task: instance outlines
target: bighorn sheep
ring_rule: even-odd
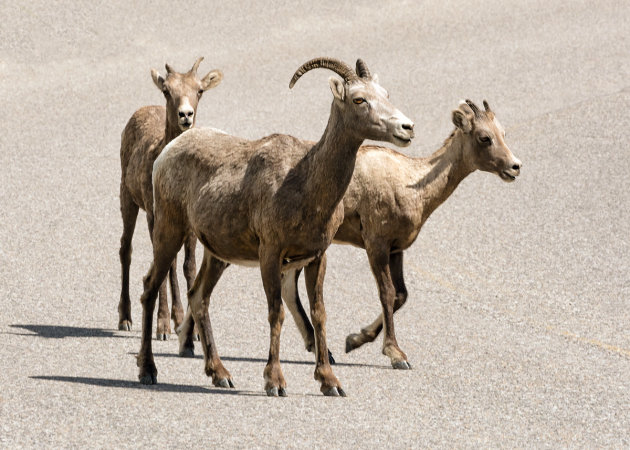
[[[213,70],[200,80],[197,76],[197,69],[204,57],[199,57],[188,73],[179,73],[173,70],[169,64],[165,65],[167,73],[165,79],[153,68],[151,72],[154,83],[165,94],[166,106],[146,106],[136,111],[129,120],[122,134],[120,155],[122,172],[120,187],[120,206],[123,222],[123,233],[121,238],[120,257],[122,268],[122,286],[119,307],[119,330],[132,330],[131,305],[129,295],[129,273],[132,249],[132,240],[139,208],[145,209],[150,235],[154,224],[153,212],[152,169],[155,160],[167,143],[195,125],[197,104],[203,92],[216,86],[221,82],[223,75],[219,70]],[[159,303],[157,327],[157,339],[166,339],[170,332],[170,324],[165,282],[159,292]],[[180,325],[184,317],[176,273],[176,261],[174,259],[170,273],[172,300],[172,316],[176,327]],[[186,241],[185,251],[184,272],[189,289],[196,273],[195,254],[196,239],[191,235]]]
[[[151,348],[152,315],[157,291],[185,237],[191,230],[204,245],[203,262],[189,294],[189,311],[198,327],[205,358],[205,370],[215,386],[233,387],[231,376],[220,360],[213,338],[208,310],[210,294],[229,263],[259,266],[268,303],[270,330],[270,347],[267,365],[264,370],[265,390],[269,396],[286,396],[286,384],[279,362],[279,345],[284,313],[281,295],[284,271],[305,267],[316,346],[315,377],[325,395],[346,395],[329,365],[325,331],[326,315],[322,296],[325,270],[325,252],[343,219],[342,199],[352,175],[357,151],[364,139],[384,140],[400,146],[408,146],[413,136],[413,123],[389,102],[386,92],[371,75],[362,61],[358,59],[356,72],[343,62],[329,58],[316,58],[302,65],[293,76],[290,87],[306,72],[319,67],[330,69],[344,79],[330,78],[333,100],[328,124],[321,139],[314,145],[290,136],[275,134],[252,142],[211,129],[193,129],[170,143],[154,163],[153,178],[155,208],[154,261],[145,279],[145,290],[142,296],[143,312],[143,334],[138,360],[140,383],[147,384],[157,383],[157,372]],[[179,331],[180,350],[192,347],[192,332],[190,326]]]
[[[384,325],[383,353],[390,358],[392,366],[397,369],[411,369],[406,355],[399,347],[395,336],[393,314],[408,300],[403,275],[403,253],[415,240],[422,226],[435,209],[445,201],[465,177],[477,170],[495,173],[504,181],[511,182],[519,175],[522,164],[511,152],[504,141],[505,133],[487,102],[483,102],[486,111],[481,111],[472,101],[466,100],[452,114],[452,120],[456,128],[440,149],[428,158],[411,158],[386,147],[364,146],[358,150],[355,170],[343,201],[345,217],[334,238],[335,243],[350,244],[366,250],[371,269],[376,280],[383,312],[375,321],[356,334],[350,334],[346,340],[346,353],[375,340]],[[283,297],[304,339],[307,349],[312,348],[314,340],[312,327],[299,300],[297,286],[300,270],[293,269],[284,276],[293,280],[293,285],[283,285]]]

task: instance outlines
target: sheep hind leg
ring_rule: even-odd
[[[129,331],[132,329],[131,304],[129,293],[129,278],[132,250],[132,240],[135,228],[139,207],[134,203],[128,190],[121,183],[120,196],[120,207],[123,223],[123,231],[119,253],[122,270],[122,281],[120,301],[118,307],[119,317],[118,330]]]
[[[194,341],[193,330],[198,331],[192,316],[192,309],[189,305],[181,325],[176,330],[179,342],[179,357],[194,357]]]
[[[282,284],[282,297],[294,320],[301,334],[305,344],[306,350],[312,353],[315,353],[315,340],[313,327],[304,309],[300,299],[297,284],[302,269],[296,269],[284,273]],[[329,349],[328,351],[329,363],[335,365],[335,360]]]
[[[373,342],[380,333],[383,327],[383,316],[381,313],[378,318],[368,326],[362,328],[359,333],[351,333],[346,338],[345,352],[348,353],[358,348],[367,343]]]
[[[404,281],[403,270],[403,253],[401,252],[390,254],[390,261],[389,265],[393,284],[395,288],[395,299],[393,309],[393,315],[407,302],[408,294]],[[407,358],[406,360],[394,365],[394,368],[402,370],[411,369],[412,367]]]
[[[163,285],[172,261],[182,244],[182,236],[175,230],[167,230],[164,235],[154,241],[154,261],[147,275],[144,280],[144,291],[141,298],[141,302],[143,307],[142,326],[141,348],[137,358],[137,364],[139,368],[139,379],[142,384],[157,384],[157,369],[154,362],[152,348],[152,340],[151,340],[153,316],[157,294]]]
[[[177,257],[173,261],[171,266],[169,270],[169,281],[171,289],[171,296],[172,302],[171,309],[171,313],[170,317],[174,324],[175,328],[179,327],[182,324],[184,316],[183,306],[181,300],[177,274]]]
[[[186,314],[182,324],[175,329],[179,340],[179,357],[194,357],[194,341],[199,341],[200,337],[197,325],[194,321],[189,301]],[[184,271],[187,283],[188,290],[189,294],[195,281],[196,267],[195,253],[196,247],[196,237],[191,233],[186,239],[184,245],[185,250]],[[230,267],[228,263],[226,267]]]
[[[283,397],[287,395],[286,388],[286,383],[282,371],[279,358],[281,329],[284,319],[284,310],[282,300],[282,263],[280,254],[275,248],[265,248],[261,245],[259,252],[261,274],[264,288],[268,304],[268,319],[270,327],[270,340],[268,360],[263,373],[265,384],[265,390],[268,396]]]
[[[367,251],[371,267],[377,283],[383,311],[373,323],[363,329],[357,334],[349,334],[346,339],[346,354],[368,342],[373,342],[385,327],[385,335],[383,343],[383,354],[389,357],[392,365],[396,369],[411,369],[405,354],[398,346],[394,330],[393,312],[404,303],[398,294],[399,287],[404,289],[404,282],[402,278],[402,253],[389,254],[384,249],[376,248],[371,248]]]
[[[214,258],[206,249],[200,270],[189,293],[189,311],[186,316],[192,315],[200,333],[200,341],[204,353],[206,374],[211,377],[214,386],[228,388],[234,388],[231,375],[223,365],[219,357],[213,335],[209,314],[209,303],[211,294],[222,274],[229,264]],[[182,338],[186,339],[190,337],[190,330],[192,326],[191,316],[186,319],[183,326],[187,327],[180,335],[180,354],[181,352]],[[192,340],[188,343],[192,345]]]
[[[326,268],[326,255],[324,254],[312,261],[305,269],[305,279],[310,308],[311,318],[315,335],[316,351],[316,365],[314,375],[315,379],[321,383],[320,389],[323,394],[327,396],[338,396],[345,397],[346,395],[338,379],[334,374],[330,365],[326,339],[326,314],[323,297],[323,285]]]
[[[168,310],[167,287],[166,280],[165,278],[159,287],[158,296],[158,308],[156,330],[156,340],[167,340],[171,333],[169,309]],[[146,215],[150,238],[153,245],[155,245],[153,237],[154,227],[154,214],[148,211]],[[169,264],[169,270],[170,268],[172,264]]]
[[[184,244],[184,249],[185,253],[183,266],[183,270],[187,285],[187,293],[192,288],[196,274],[196,258],[195,258],[197,238],[192,232],[186,238]],[[196,326],[194,326],[193,335],[193,339],[197,341],[200,339],[198,330]]]

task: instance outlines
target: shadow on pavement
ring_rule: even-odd
[[[262,396],[266,397],[265,393],[243,391],[232,389],[208,388],[201,386],[182,385],[166,383],[159,383],[151,386],[143,385],[136,381],[84,377],[56,376],[32,376],[28,378],[38,380],[53,381],[57,381],[82,384],[94,386],[133,389],[149,390],[163,392],[190,393],[213,394],[253,396]]]
[[[262,358],[241,357],[221,356],[221,361],[246,362],[267,364],[267,360]],[[388,365],[379,365],[356,363],[345,363],[336,361],[333,366],[350,367],[363,367],[381,369],[393,369]],[[281,364],[290,364],[301,365],[314,366],[315,362],[313,361],[306,361],[288,360],[280,359]],[[172,353],[154,353],[154,357],[173,357],[180,358],[178,354]],[[192,358],[199,359],[203,359],[203,355],[196,355]],[[130,355],[137,355],[137,352],[129,352]]]
[[[61,339],[68,337],[89,337],[112,338],[120,338],[137,337],[132,335],[121,335],[112,330],[96,328],[75,327],[65,326],[26,324],[13,324],[9,327],[29,331],[36,334],[16,333],[14,334],[37,336],[47,338]]]

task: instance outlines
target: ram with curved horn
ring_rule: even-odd
[[[343,78],[344,82],[349,83],[358,78],[356,73],[348,65],[341,61],[330,58],[314,58],[298,68],[294,74],[289,84],[289,88],[293,88],[298,79],[307,72],[316,68],[325,68],[333,71]]]
[[[413,136],[413,123],[389,102],[386,91],[371,80],[360,79],[347,64],[331,58],[316,58],[302,65],[291,79],[290,87],[309,70],[326,67],[341,76],[343,80],[333,77],[329,80],[333,98],[329,120],[321,139],[316,143],[301,140],[291,136],[276,134],[252,141],[211,129],[195,129],[183,134],[168,145],[154,164],[153,179],[155,207],[154,261],[145,281],[142,343],[138,357],[140,383],[152,384],[157,382],[157,372],[151,348],[152,315],[157,291],[168,271],[169,266],[191,229],[204,245],[203,262],[189,294],[190,313],[198,326],[205,362],[205,370],[215,386],[232,387],[232,378],[221,362],[213,337],[208,309],[211,293],[229,263],[259,267],[267,300],[270,337],[268,361],[264,370],[265,390],[271,396],[286,396],[286,383],[280,366],[279,345],[284,313],[281,294],[286,271],[304,267],[316,344],[315,378],[324,394],[336,396],[345,394],[329,363],[325,332],[326,315],[323,300],[323,284],[326,262],[325,253],[343,219],[342,199],[352,175],[357,151],[365,139],[387,141],[400,146],[408,146]],[[193,346],[190,320],[179,331],[181,354],[192,354]]]
[[[215,87],[221,82],[223,76],[220,70],[213,70],[201,79],[197,77],[197,70],[204,57],[199,57],[188,73],[179,73],[166,63],[167,74],[165,78],[155,70],[150,71],[155,84],[165,97],[166,106],[146,106],[136,111],[129,120],[122,134],[120,154],[121,162],[120,206],[123,222],[123,233],[121,238],[120,255],[122,270],[122,284],[119,308],[119,330],[130,330],[132,326],[131,305],[129,294],[129,276],[132,248],[132,240],[139,209],[145,209],[150,235],[153,227],[153,205],[152,170],[154,161],[166,145],[184,131],[193,127],[196,120],[196,112],[199,100],[205,91]],[[174,260],[169,276],[172,296],[172,309],[169,315],[166,290],[166,284],[162,285],[159,292],[159,305],[156,335],[158,339],[166,339],[171,331],[171,317],[177,327],[184,317]],[[190,289],[196,271],[194,254],[196,239],[191,236],[186,239],[184,267],[185,278]]]

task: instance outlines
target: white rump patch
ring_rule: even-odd
[[[227,135],[228,133],[222,130],[210,127],[204,127],[204,131],[205,130],[219,134],[222,134]]]
[[[156,159],[153,164],[152,175],[152,183],[155,184],[155,174],[156,168],[160,165],[161,161],[165,158],[165,156],[168,152],[174,145],[177,142],[178,138],[174,138],[171,142],[167,144],[161,152]]]

